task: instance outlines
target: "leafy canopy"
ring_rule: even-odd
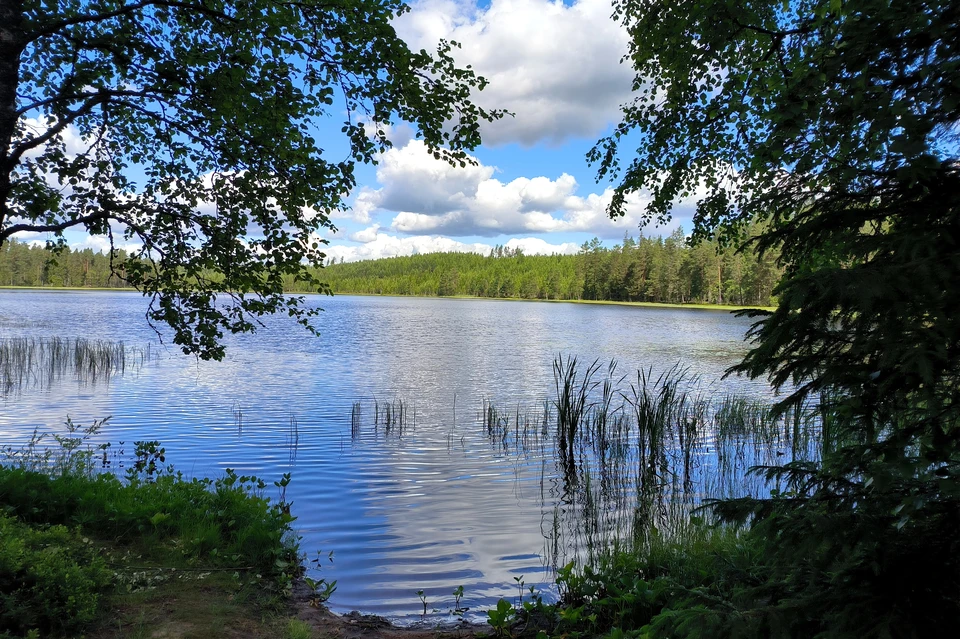
[[[960,614],[957,598],[960,548],[956,533],[960,508],[960,314],[956,313],[960,275],[960,4],[947,0],[619,0],[615,12],[633,36],[628,58],[636,70],[636,99],[623,108],[623,122],[590,152],[602,176],[619,180],[610,214],[622,214],[628,194],[649,188],[648,219],[667,220],[678,197],[696,198],[694,240],[713,237],[745,248],[779,249],[785,276],[775,291],[779,304],[773,313],[754,312],[754,346],[735,372],[768,377],[787,394],[781,405],[813,403],[824,419],[822,461],[757,469],[781,489],[766,498],[748,498],[712,504],[722,519],[752,523],[747,538],[761,543],[764,579],[739,586],[734,602],[696,593],[686,610],[675,611],[656,628],[668,636],[693,636],[706,620],[719,620],[714,636],[937,636],[949,633]],[[766,230],[745,244],[741,229],[752,220]]]
[[[860,188],[905,169],[911,177],[937,168],[943,154],[957,151],[952,129],[960,114],[957,82],[960,66],[956,29],[960,8],[948,1],[824,0],[779,1],[689,0],[619,0],[615,13],[632,35],[628,58],[637,71],[634,102],[623,106],[623,122],[594,148],[589,159],[599,163],[600,175],[621,178],[611,213],[622,214],[625,194],[649,187],[654,197],[647,216],[666,219],[677,196],[699,195],[696,232],[704,236],[751,214],[788,217],[825,191],[839,187]],[[621,165],[620,145],[635,141],[639,147],[629,163]]]
[[[307,268],[322,263],[324,242],[318,235],[355,185],[355,163],[372,162],[388,145],[386,125],[409,121],[438,157],[463,164],[479,141],[479,123],[503,115],[475,107],[469,97],[486,83],[470,70],[456,67],[450,54],[456,43],[442,43],[435,55],[410,50],[394,31],[390,21],[408,9],[402,0],[133,0],[0,0],[0,244],[19,231],[52,232],[62,245],[64,230],[81,229],[114,242],[143,245],[121,267],[127,281],[151,297],[148,320],[169,323],[182,350],[207,358],[223,357],[222,333],[255,330],[260,315],[283,310],[309,328],[310,312],[302,299],[281,295],[283,279],[320,291],[326,290]],[[325,130],[342,117],[341,135],[332,137]]]
[[[620,0],[615,13],[632,34],[629,58],[636,70],[636,99],[623,107],[622,123],[589,153],[601,176],[619,179],[610,215],[623,214],[627,194],[648,188],[652,195],[646,218],[665,222],[678,197],[696,198],[694,239],[716,236],[726,242],[737,242],[746,223],[760,219],[768,230],[755,241],[761,251],[781,246],[788,277],[780,289],[781,309],[754,332],[763,350],[754,352],[740,370],[757,375],[771,371],[777,384],[804,383],[796,399],[840,384],[849,391],[878,370],[891,385],[892,370],[911,369],[911,391],[930,384],[957,361],[958,328],[946,312],[947,294],[958,282],[956,259],[958,124],[960,112],[960,5],[946,0],[808,0],[790,1],[678,0]],[[915,346],[932,358],[921,364],[912,356],[898,363],[897,357]],[[943,331],[907,331],[934,321]],[[624,145],[635,151],[624,161]]]

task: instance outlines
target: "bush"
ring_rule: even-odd
[[[97,619],[101,598],[112,581],[112,575],[90,541],[75,530],[70,530],[63,526],[32,528],[4,515],[0,515],[0,633],[25,634],[32,629],[70,635]]]
[[[681,610],[685,616],[679,625],[701,624],[716,625],[711,629],[700,626],[700,636],[714,636],[719,624],[710,624],[707,618],[699,613],[707,602],[735,599],[743,589],[761,583],[765,577],[762,564],[758,560],[763,548],[749,537],[749,531],[733,526],[714,526],[696,516],[680,535],[667,538],[654,531],[640,548],[613,544],[597,554],[593,563],[578,568],[572,563],[558,570],[557,582],[562,599],[554,615],[561,631],[591,635],[632,636],[699,636],[686,627],[665,633],[656,631]]]
[[[39,633],[73,636],[97,620],[103,608],[103,596],[117,591],[126,576],[125,562],[135,556],[137,562],[159,568],[177,568],[186,565],[202,568],[217,567],[257,575],[257,584],[268,587],[265,594],[288,594],[294,577],[302,571],[297,541],[291,530],[292,517],[282,495],[290,475],[275,483],[282,493],[278,504],[264,497],[265,482],[251,476],[240,476],[231,470],[219,479],[188,479],[164,464],[164,452],[157,442],[137,442],[135,456],[125,479],[95,470],[97,458],[106,459],[107,444],[94,449],[84,448],[85,440],[99,425],[83,430],[69,422],[67,436],[54,436],[57,446],[41,447],[38,433],[24,450],[0,449],[0,503],[0,639]],[[116,571],[107,569],[103,555],[120,561]]]
[[[278,577],[298,563],[296,544],[290,533],[291,516],[284,504],[272,504],[261,494],[265,484],[253,477],[239,476],[229,469],[226,476],[218,479],[185,479],[181,474],[162,474],[153,480],[134,478],[125,483],[111,474],[88,475],[66,474],[53,476],[19,468],[0,467],[0,507],[25,523],[38,525],[57,524],[81,528],[86,534],[120,544],[136,543],[163,556],[169,552],[169,542],[176,540],[185,558],[223,566],[254,570],[267,577]]]

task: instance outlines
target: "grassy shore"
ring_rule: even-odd
[[[187,478],[165,463],[165,452],[158,442],[136,442],[133,457],[121,459],[105,444],[94,447],[86,444],[100,424],[83,429],[68,422],[67,432],[54,435],[51,442],[38,435],[22,448],[0,448],[0,637],[122,637],[155,636],[156,627],[171,624],[192,630],[163,636],[227,637],[231,636],[278,637],[285,633],[287,609],[294,582],[303,571],[292,518],[283,496],[288,476],[275,483],[278,499],[268,499],[266,482],[230,471],[218,479]],[[110,471],[123,460],[126,467],[123,480]]]
[[[337,296],[381,297],[407,297],[425,299],[451,299],[494,300],[528,302],[565,303],[597,305],[611,305],[656,308],[698,310],[722,311],[729,312],[756,309],[773,311],[773,307],[746,305],[728,305],[687,303],[683,304],[652,302],[603,300],[553,299],[497,298],[460,295],[456,296],[424,296],[402,295],[385,295],[365,293],[341,292],[333,294]],[[0,290],[40,290],[63,291],[112,291],[139,292],[134,288],[61,287],[0,286]],[[316,293],[304,292],[295,292],[299,295],[321,295]]]
[[[0,285],[0,290],[38,290],[61,291],[107,291],[130,292],[140,292],[136,289],[131,287],[69,287],[47,286],[18,286]]]
[[[775,307],[751,305],[734,305],[700,304],[689,303],[681,304],[653,302],[605,300],[561,299],[540,299],[472,296],[468,295],[436,296],[401,295],[345,292],[335,292],[333,296],[378,297],[428,299],[479,300],[519,302],[531,302],[561,304],[606,305],[670,309],[701,310],[731,312],[743,310],[761,310],[774,311]],[[307,295],[311,293],[297,293]]]

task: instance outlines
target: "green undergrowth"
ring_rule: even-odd
[[[186,479],[181,474],[164,475],[149,481],[124,482],[109,473],[88,477],[68,474],[52,477],[34,471],[0,468],[0,502],[5,513],[31,526],[62,525],[82,530],[86,534],[109,540],[118,546],[140,545],[147,559],[168,558],[172,553],[186,564],[205,562],[215,566],[279,576],[288,563],[296,560],[296,549],[288,539],[291,516],[282,508],[257,495],[263,482],[228,471],[226,476],[216,479]]]
[[[557,583],[562,597],[556,605],[545,605],[533,597],[516,610],[504,602],[504,610],[492,611],[492,625],[499,636],[561,637],[640,638],[795,638],[932,637],[951,636],[960,617],[958,593],[958,540],[956,536],[960,500],[953,498],[936,505],[939,512],[898,525],[900,512],[894,492],[888,497],[877,497],[881,504],[842,505],[832,499],[812,503],[799,513],[794,510],[795,495],[775,496],[769,505],[771,511],[749,528],[701,522],[672,540],[657,539],[644,549],[613,545],[587,565],[568,564],[558,569]]]
[[[705,637],[720,636],[721,629],[700,614],[707,602],[730,602],[744,588],[764,581],[761,547],[741,527],[709,525],[698,519],[698,524],[687,528],[682,536],[667,538],[654,534],[642,549],[613,544],[591,562],[581,566],[571,562],[557,570],[557,582],[560,598],[556,604],[547,604],[534,594],[512,611],[501,605],[501,611],[491,611],[491,624],[497,636],[564,637],[570,638],[585,637]]]
[[[197,607],[186,594],[192,593],[201,604],[196,620],[180,623],[199,627],[218,617],[211,607],[219,600],[227,611],[220,626],[281,611],[291,593],[294,579],[302,572],[301,560],[284,491],[290,477],[274,482],[281,499],[269,500],[266,482],[228,470],[220,479],[188,478],[164,463],[164,452],[157,442],[137,442],[135,455],[123,480],[99,467],[107,461],[106,446],[92,448],[83,443],[96,429],[81,430],[68,422],[68,435],[58,436],[51,446],[41,446],[39,437],[21,450],[4,449],[0,467],[0,638],[16,637],[131,636],[139,615],[170,609],[164,602],[176,597],[184,607]],[[215,636],[198,629],[197,636]],[[249,627],[248,636],[260,636]]]
[[[21,635],[30,630],[40,630],[61,634],[73,633],[95,622],[100,612],[102,598],[112,580],[112,573],[91,540],[64,526],[31,527],[9,516],[0,515],[0,637]]]
[[[677,369],[657,378],[642,373],[626,392],[622,410],[612,404],[619,378],[612,363],[606,376],[597,361],[585,368],[570,358],[555,363],[557,398],[543,425],[554,421],[564,500],[547,535],[555,569],[561,601],[555,606],[543,604],[533,593],[518,607],[503,599],[489,615],[495,634],[563,638],[816,639],[917,638],[954,636],[960,615],[960,459],[948,440],[960,432],[955,403],[939,409],[932,418],[930,407],[917,402],[874,416],[858,416],[860,396],[825,392],[807,408],[794,412],[741,398],[703,399]],[[496,433],[509,430],[490,409],[486,427]]]

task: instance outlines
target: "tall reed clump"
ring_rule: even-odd
[[[391,401],[384,401],[374,400],[374,425],[375,429],[383,426],[384,432],[388,435],[394,432],[401,437],[407,428],[416,426],[416,411],[414,407],[411,416],[411,409],[403,399],[397,398]],[[355,415],[359,425],[359,404],[358,402]]]
[[[555,403],[557,423],[558,446],[562,455],[568,455],[572,461],[574,445],[585,413],[588,407],[588,398],[599,383],[594,381],[594,377],[600,368],[599,360],[596,360],[583,371],[579,370],[579,360],[574,356],[569,356],[565,359],[561,354],[554,362],[553,368],[556,397]]]
[[[615,361],[604,370],[597,361],[584,366],[576,358],[558,357],[553,364],[555,381],[553,447],[559,483],[545,477],[543,481],[560,487],[553,519],[546,533],[546,553],[556,570],[563,612],[553,611],[559,631],[598,634],[629,632],[633,636],[677,606],[698,606],[712,592],[739,593],[742,586],[760,577],[762,546],[747,534],[750,524],[716,523],[709,509],[712,500],[770,494],[783,488],[752,468],[776,463],[816,461],[822,447],[822,412],[813,404],[776,412],[767,401],[736,395],[710,396],[699,379],[679,364],[656,374],[652,368],[638,370],[634,378],[619,375]]]
[[[53,338],[10,338],[0,339],[0,394],[10,394],[19,392],[26,388],[45,388],[62,379],[72,376],[78,381],[84,383],[103,382],[129,371],[138,371],[154,357],[149,346],[142,348],[127,346],[122,341]]]
[[[110,445],[89,443],[103,422],[84,429],[68,422],[67,432],[48,439],[39,433],[24,447],[0,449],[0,604],[0,636],[9,631],[18,637],[31,630],[77,635],[103,613],[104,598],[119,588],[131,585],[148,565],[152,571],[185,570],[218,570],[236,574],[239,581],[248,578],[269,593],[289,592],[294,577],[301,571],[298,547],[291,526],[293,520],[283,496],[289,475],[274,483],[281,493],[279,502],[271,502],[265,495],[267,484],[253,476],[241,476],[230,469],[219,479],[188,479],[165,463],[165,452],[158,442],[137,442],[123,479],[103,470]],[[128,556],[138,557],[136,568],[123,563]],[[42,558],[33,556],[42,547]]]
[[[638,370],[635,376],[622,375],[615,360],[605,367],[597,360],[585,364],[575,357],[559,356],[553,363],[554,396],[539,415],[501,410],[485,400],[479,423],[500,447],[532,445],[517,435],[521,424],[541,423],[545,428],[528,432],[548,436],[540,450],[552,451],[557,476],[542,476],[541,493],[551,492],[556,502],[553,519],[545,528],[547,558],[555,568],[565,609],[566,631],[604,633],[614,627],[639,629],[679,599],[687,589],[708,591],[753,578],[761,548],[745,535],[747,526],[715,523],[708,506],[714,499],[768,494],[781,488],[750,468],[785,461],[807,462],[818,459],[822,438],[822,416],[817,406],[799,406],[775,413],[768,401],[737,395],[715,395],[681,364],[656,373],[652,368]]]

